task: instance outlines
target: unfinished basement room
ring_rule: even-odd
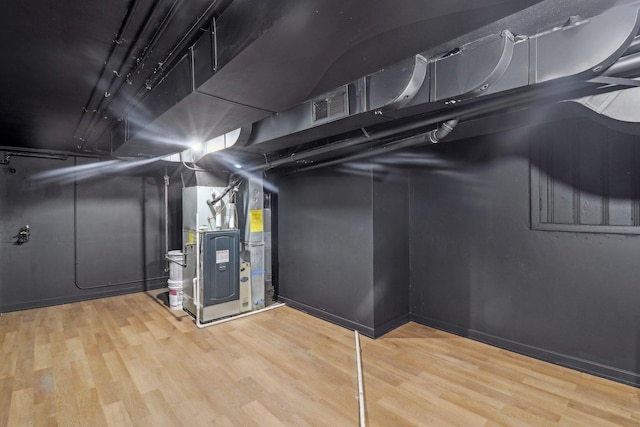
[[[640,426],[640,0],[19,0],[0,3],[4,58],[0,78],[0,427],[251,426],[435,426]]]

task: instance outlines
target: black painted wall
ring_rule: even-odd
[[[409,300],[408,283],[408,191],[407,174],[376,176],[369,165],[357,174],[340,173],[334,170],[327,170],[295,176],[284,176],[277,179],[278,204],[279,299],[310,313],[360,331],[370,336],[378,336],[407,321]]]
[[[523,126],[517,129],[459,141],[451,141],[400,155],[408,181],[388,168],[369,164],[367,168],[335,169],[278,178],[279,293],[290,305],[376,337],[405,321],[409,312],[412,320],[535,357],[630,384],[640,385],[640,291],[639,235],[590,232],[536,230],[531,225],[530,177],[552,176],[556,183],[552,197],[565,208],[573,202],[584,221],[606,208],[612,218],[635,214],[629,221],[640,223],[640,168],[625,170],[634,162],[624,159],[636,156],[640,165],[639,137],[615,132],[586,119],[571,118],[542,125]],[[555,158],[541,161],[538,151],[542,143],[553,148]],[[598,155],[608,156],[609,160],[598,163]]]
[[[373,311],[373,219],[371,209],[372,200],[370,178],[338,175],[329,172],[289,177],[283,177],[277,181],[279,208],[278,214],[280,273],[279,291],[281,300],[298,303],[302,308],[320,315],[324,314],[332,320],[371,330],[374,326]]]
[[[79,180],[75,186],[71,173],[46,179],[34,179],[38,174],[74,167],[74,159],[58,160],[12,157],[9,165],[0,166],[0,312],[57,304],[166,286],[164,255],[164,215],[162,170],[138,175],[133,173],[101,175],[94,178]],[[20,246],[13,245],[13,237],[24,224],[31,226],[31,240]],[[78,165],[93,163],[93,160],[77,159]]]
[[[374,282],[373,286],[374,298],[374,336],[378,337],[408,321],[409,301],[409,247],[407,243],[409,239],[409,225],[407,221],[409,209],[408,174],[402,171],[385,169],[379,170],[374,167],[372,171],[371,181],[373,221],[373,237],[374,251],[373,256]]]
[[[547,360],[635,385],[640,385],[640,292],[640,264],[637,260],[640,236],[532,230],[530,226],[529,172],[529,140],[534,151],[539,143],[563,144],[570,140],[579,144],[585,153],[594,142],[593,134],[608,138],[612,150],[626,150],[630,141],[640,142],[635,137],[610,131],[603,132],[601,125],[584,120],[573,119],[553,124],[558,130],[549,132],[542,127],[533,127],[470,140],[450,142],[421,153],[445,162],[446,168],[413,170],[410,175],[411,237],[411,315],[413,320]],[[555,188],[555,198],[572,201],[571,182]],[[556,171],[569,170],[576,160],[567,155],[566,163],[556,164]],[[580,209],[589,209],[584,198]]]

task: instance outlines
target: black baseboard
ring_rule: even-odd
[[[420,324],[444,331],[452,333],[459,336],[468,337],[468,330],[462,327],[443,321],[411,313],[410,320]]]
[[[506,339],[472,329],[468,329],[442,321],[415,314],[411,314],[411,320],[426,326],[452,333],[510,351],[562,366],[636,387],[640,387],[640,373],[623,370],[583,359]]]
[[[288,306],[319,318],[349,329],[356,330],[366,336],[374,338],[374,328],[353,321],[316,308],[290,299],[279,295],[278,302],[283,302]]]
[[[374,328],[353,321],[296,301],[290,299],[285,297],[279,296],[278,301],[284,303],[288,306],[301,311],[330,322],[349,329],[356,330],[364,335],[374,339],[378,338],[392,330],[406,323],[410,320],[408,313],[385,323],[384,324]]]
[[[117,289],[107,289],[88,291],[78,295],[54,297],[46,299],[9,304],[4,305],[0,305],[0,313],[25,310],[84,301],[95,299],[122,295],[150,290],[159,289],[167,286],[165,281],[161,283],[144,285],[138,284],[121,287],[117,287]]]
[[[410,314],[406,313],[381,325],[374,328],[374,338],[378,338],[399,327],[409,322],[410,320]]]

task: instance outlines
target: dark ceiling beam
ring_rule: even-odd
[[[120,83],[114,91],[112,89],[113,85],[121,75],[125,65],[129,60],[133,58],[131,54],[136,46],[139,39],[136,39],[136,43],[131,45],[124,61],[119,68],[118,73],[112,76],[104,97],[102,97],[81,137],[79,139],[80,143],[78,148],[83,150],[92,134],[97,120],[105,115],[111,105],[121,92],[125,84],[130,84],[134,75],[144,66],[145,62],[160,38],[177,12],[183,0],[174,0],[169,9],[162,18],[152,37],[142,49],[142,54],[135,58],[135,63],[131,65],[124,79],[119,79]],[[154,21],[154,17],[158,10],[162,0],[157,0],[148,14],[137,36],[142,36]],[[107,104],[103,107],[105,100],[111,98]]]
[[[76,125],[73,137],[77,140],[79,130],[83,119],[86,113],[90,111],[92,101],[104,76],[105,72],[109,66],[114,55],[123,42],[123,35],[130,24],[139,3],[139,0],[132,0],[129,5],[124,16],[120,26],[115,36],[103,65],[85,105],[79,118]]]
[[[119,86],[111,95],[109,103],[101,110],[101,115],[109,114],[114,118],[118,118],[124,115],[128,109],[141,100],[175,65],[180,56],[195,40],[202,32],[204,27],[209,28],[211,20],[228,6],[231,0],[212,0],[206,8],[197,15],[192,24],[176,43],[172,45],[167,54],[155,66],[153,72],[145,77],[144,83],[135,92],[117,111],[113,111],[114,103],[120,101],[122,90],[126,87],[125,83],[130,84],[133,77],[141,72],[149,56],[164,33],[184,0],[175,0],[170,10],[165,16],[152,37],[142,51],[141,55],[136,58],[136,62],[127,73],[125,81],[121,81]],[[85,141],[95,139],[97,144],[101,137],[94,138],[95,122],[86,130]]]

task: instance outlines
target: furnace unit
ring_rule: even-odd
[[[183,307],[201,323],[241,313],[240,288],[240,261],[239,257],[240,241],[239,230],[226,228],[228,224],[224,216],[226,201],[220,200],[214,203],[223,189],[215,187],[187,187],[183,191],[183,239],[185,256],[184,289]]]

